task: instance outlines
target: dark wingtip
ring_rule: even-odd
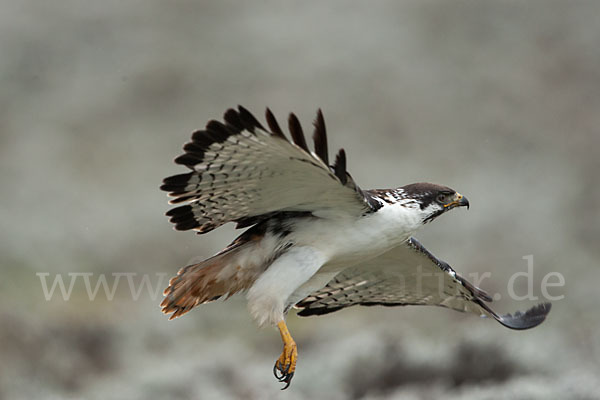
[[[541,303],[531,308],[523,313],[518,311],[513,314],[515,315],[508,314],[495,317],[498,322],[511,329],[520,330],[530,329],[542,323],[546,318],[551,309],[551,303]]]
[[[303,131],[300,123],[298,119],[295,114],[291,113],[288,119],[289,130],[291,134],[294,143],[308,153],[311,153],[306,143]]]
[[[344,149],[342,147],[337,154],[334,166],[334,170],[335,174],[344,186],[347,182],[346,167],[346,157]]]
[[[324,119],[321,109],[318,109],[316,118],[313,124],[315,128],[314,132],[313,137],[315,152],[320,159],[328,166],[329,165],[328,150],[326,130]]]
[[[247,109],[240,105],[238,107],[239,119],[244,128],[254,133],[254,129],[257,128],[264,130],[264,127],[260,123]]]
[[[244,127],[239,115],[239,112],[231,108],[225,112],[223,117],[225,122],[230,128],[234,129],[235,133],[239,133]]]
[[[266,108],[265,115],[269,128],[271,131],[271,133],[275,135],[285,139],[285,136],[276,119],[273,114],[269,108]]]

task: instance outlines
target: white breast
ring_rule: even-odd
[[[386,204],[376,212],[358,218],[341,216],[336,218],[301,218],[289,221],[291,232],[284,240],[293,242],[293,247],[278,258],[266,269],[254,283],[247,294],[249,310],[259,324],[274,324],[281,320],[289,307],[314,291],[321,288],[338,273],[344,269],[379,255],[407,240],[416,229],[422,225],[419,210],[399,204],[390,205]]]
[[[324,253],[329,261],[321,268],[320,272],[325,272],[339,270],[376,256],[407,240],[417,228],[421,226],[421,218],[416,209],[398,204],[384,206],[376,212],[369,214],[358,219],[340,218],[335,220],[327,219],[308,219],[299,221],[294,230],[293,239],[297,244],[315,247]]]

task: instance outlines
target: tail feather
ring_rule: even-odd
[[[160,305],[164,314],[170,314],[170,320],[185,314],[197,305],[207,303],[222,297],[228,298],[235,293],[249,288],[256,278],[257,274],[254,268],[240,265],[238,255],[242,247],[219,254],[200,263],[189,265],[180,269],[177,275],[170,279],[169,285],[164,291],[164,298]]]

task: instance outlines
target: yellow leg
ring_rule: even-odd
[[[281,390],[288,389],[295,371],[297,358],[298,354],[297,350],[297,346],[290,333],[284,321],[282,320],[276,325],[279,329],[284,346],[282,353],[278,360],[276,362],[273,371],[276,378],[281,382],[287,383]]]

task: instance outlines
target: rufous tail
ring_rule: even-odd
[[[171,314],[169,320],[178,317],[188,312],[197,305],[213,301],[223,296],[229,297],[238,291],[246,289],[253,283],[255,277],[249,276],[248,271],[237,263],[239,248],[216,255],[200,263],[189,265],[179,270],[178,274],[170,280],[169,285],[164,291],[165,297],[160,305],[164,314]]]

